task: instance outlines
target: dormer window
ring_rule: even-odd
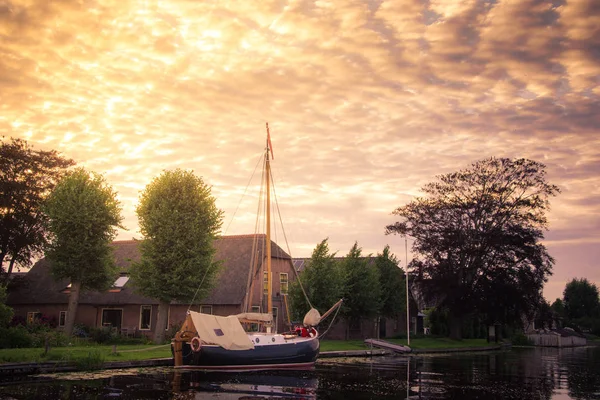
[[[117,278],[113,284],[113,286],[107,291],[109,292],[113,292],[113,293],[121,291],[127,283],[129,281],[130,277],[125,275],[122,275]],[[61,292],[66,294],[70,293],[70,292],[72,285],[70,282]]]

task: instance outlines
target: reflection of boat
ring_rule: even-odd
[[[316,309],[311,309],[304,319],[303,326],[291,331],[282,333],[272,332],[273,320],[273,313],[245,313],[229,316],[218,316],[189,311],[185,321],[173,341],[172,346],[176,368],[195,368],[207,370],[223,370],[236,371],[278,369],[307,369],[313,367],[319,352],[319,334],[315,328],[322,318]],[[265,266],[267,310],[273,310],[272,297],[270,204],[272,179],[269,154],[273,154],[267,124],[267,142],[263,161],[266,202],[265,211]],[[246,332],[243,325],[259,327],[259,332]],[[341,301],[323,315],[323,319],[342,302]],[[251,266],[252,276],[258,276],[253,266]]]
[[[214,397],[221,399],[259,399],[263,398],[274,399],[281,399],[285,398],[303,400],[315,399],[319,383],[317,378],[309,376],[288,376],[279,374],[273,375],[266,375],[253,373],[240,375],[236,375],[233,381],[230,374],[220,376],[212,373],[182,372],[176,372],[175,379],[180,379],[181,383],[175,393],[215,393]]]

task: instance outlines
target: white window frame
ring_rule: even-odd
[[[66,325],[67,315],[67,311],[60,311],[59,314],[58,326],[60,327],[64,327]],[[63,314],[64,316],[64,322],[65,323],[61,324],[61,321],[63,321]]]
[[[152,305],[140,305],[140,309],[139,320],[138,329],[141,331],[148,331],[152,329]],[[148,326],[148,328],[143,328],[142,325],[142,318],[144,309],[148,309],[149,307],[150,312],[150,316]]]
[[[289,292],[289,277],[288,273],[282,273],[284,272],[280,273],[280,293],[283,295],[287,295]],[[284,292],[283,287],[284,283],[286,288],[286,289]],[[285,282],[284,282],[282,278],[285,276]]]
[[[274,328],[274,332],[277,332],[278,326],[278,308],[276,307],[272,307],[273,322]]]

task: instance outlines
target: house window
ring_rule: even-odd
[[[278,309],[275,307],[273,307],[272,310],[273,320],[273,324],[274,332],[277,332],[278,322],[278,317],[277,319],[278,313]]]
[[[263,274],[263,293],[264,295],[268,295],[268,273],[266,270]]]
[[[58,326],[60,327],[64,327],[66,324],[67,311],[60,311],[59,318]]]
[[[259,324],[255,323],[251,323],[250,326],[249,331],[252,332],[258,332],[259,330]],[[261,311],[261,310],[260,306],[252,306],[251,311],[254,313],[260,313]]]
[[[201,313],[206,314],[211,314],[213,313],[212,309],[212,305],[201,305],[200,310]]]
[[[102,326],[105,327],[115,328],[118,330],[120,330],[122,322],[122,309],[102,309]]]
[[[128,281],[129,280],[129,276],[119,276],[113,284],[113,287],[109,289],[109,292],[114,292],[112,293],[120,292]]]
[[[280,293],[283,294],[288,294],[288,274],[286,273],[280,273]]]
[[[151,318],[152,306],[150,305],[142,305],[140,308],[140,320],[139,329],[142,330],[150,330],[151,328]]]
[[[40,313],[42,312],[28,312],[27,315],[27,323],[30,324],[40,320],[42,314]]]

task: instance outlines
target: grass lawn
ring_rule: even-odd
[[[0,349],[0,363],[31,362],[60,361],[82,363],[91,363],[98,364],[109,361],[122,361],[141,360],[171,357],[170,345],[157,346],[153,345],[117,345],[117,353],[112,355],[113,345],[87,345],[85,346],[75,346],[51,348],[48,354],[44,356],[42,348],[6,349]],[[435,349],[490,346],[485,339],[466,339],[459,341],[452,340],[448,338],[437,338],[427,337],[411,339],[410,347],[416,349]],[[321,340],[321,352],[332,351],[363,350],[371,349],[361,340],[351,340],[347,341],[337,340]],[[393,343],[406,345],[406,339],[386,339]]]
[[[495,343],[488,343],[486,339],[473,339],[453,340],[449,338],[440,338],[426,337],[424,338],[415,338],[410,340],[410,347],[414,349],[429,349],[460,348],[479,347],[483,347],[495,345]],[[392,343],[406,345],[407,345],[407,339],[386,339]]]
[[[369,349],[362,340],[351,340],[347,341],[337,340],[320,340],[320,352],[329,351],[336,351],[359,350],[367,350]]]
[[[88,359],[93,359],[105,361],[124,361],[171,357],[170,345],[157,346],[155,345],[117,345],[117,353],[112,355],[113,345],[92,345],[88,346],[76,346],[51,348],[47,355],[44,356],[44,348],[0,349],[0,363],[23,362],[69,361],[77,361]]]

